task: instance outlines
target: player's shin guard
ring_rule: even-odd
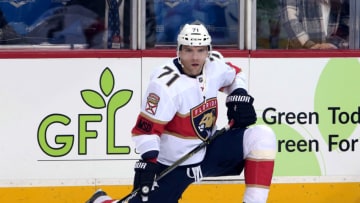
[[[274,161],[276,154],[276,139],[275,135],[272,130],[267,127],[263,126],[256,126],[247,133],[246,137],[244,137],[244,145],[246,145],[246,154],[244,171],[246,188],[244,198],[244,203],[266,203],[272,178],[274,166]]]

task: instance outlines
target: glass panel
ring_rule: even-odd
[[[146,15],[145,18],[145,39],[146,45],[145,43],[146,48],[151,48],[155,47],[157,39],[156,24],[156,20],[155,7],[154,0],[148,0],[146,1],[145,10]],[[139,31],[142,32],[143,32],[143,30]]]
[[[349,6],[350,13],[349,26],[349,48],[352,49],[359,49],[360,41],[360,37],[359,26],[358,26],[360,22],[360,11],[360,2],[357,0],[349,0],[350,5]]]
[[[107,27],[107,38],[106,36],[107,45],[106,47],[110,49],[127,49],[131,48],[131,39],[133,38],[131,35],[132,22],[131,19],[132,10],[131,8],[134,1],[128,0],[106,0],[108,6]]]
[[[349,0],[280,0],[277,8],[275,0],[257,0],[257,17],[259,22],[257,28],[257,48],[269,48],[310,49],[349,49]],[[264,23],[267,27],[263,26]]]
[[[156,46],[161,46],[176,45],[177,35],[180,29],[180,27],[187,23],[192,23],[196,22],[203,23],[207,28],[213,40],[213,45],[235,47],[237,47],[239,42],[239,0],[159,0],[149,1],[146,2],[153,2],[156,16]]]
[[[26,45],[33,45],[58,47],[67,46],[73,48],[104,48],[105,18],[105,0],[14,0],[0,0],[0,45],[22,45],[26,48]]]
[[[281,28],[280,17],[279,0],[257,0],[256,5],[256,43],[257,49],[272,49],[285,48],[287,41],[287,37],[285,31]]]

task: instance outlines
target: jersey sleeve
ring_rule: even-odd
[[[140,154],[150,151],[154,150],[159,151],[160,146],[160,137],[164,130],[166,125],[174,116],[177,110],[173,101],[173,95],[171,95],[171,89],[164,82],[166,77],[162,77],[161,74],[153,73],[147,89],[142,100],[141,109],[139,114],[135,125],[132,130],[132,138],[135,143],[135,147]]]
[[[242,70],[241,72],[240,72],[236,74],[234,79],[230,85],[223,88],[222,91],[227,94],[229,94],[235,90],[235,89],[242,88],[248,91],[247,80],[246,81],[246,76]]]
[[[236,89],[241,88],[245,89],[247,91],[248,89],[246,76],[244,72],[238,67],[234,65],[229,62],[226,62],[222,61],[220,67],[223,67],[223,71],[222,76],[224,82],[223,83],[220,89],[220,91],[225,92],[223,93],[229,94]]]

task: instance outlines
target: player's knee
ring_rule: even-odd
[[[276,148],[276,136],[273,130],[269,127],[265,125],[256,125],[258,126],[254,126],[254,133],[259,137],[258,140],[259,141],[262,143],[267,145],[267,147],[274,148]]]
[[[276,153],[276,138],[275,134],[271,128],[267,126],[263,125],[258,125],[253,127],[247,132],[247,136],[245,138],[248,140],[244,140],[244,147],[249,152],[245,153],[246,158],[261,159],[268,159],[272,160],[275,159]]]

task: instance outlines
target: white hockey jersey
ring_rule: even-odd
[[[169,63],[156,69],[153,73],[143,99],[140,113],[137,121],[132,131],[132,137],[135,144],[136,150],[142,154],[149,151],[155,150],[159,151],[158,162],[166,165],[170,165],[186,154],[205,140],[216,130],[216,122],[218,114],[218,106],[217,95],[220,90],[229,93],[238,88],[242,88],[247,89],[245,78],[241,73],[228,65],[223,61],[215,58],[211,58],[206,61],[203,69],[202,74],[196,77],[190,77],[182,73],[180,65],[176,59],[171,60]],[[205,149],[186,160],[182,165],[187,165],[201,162],[204,157]]]

